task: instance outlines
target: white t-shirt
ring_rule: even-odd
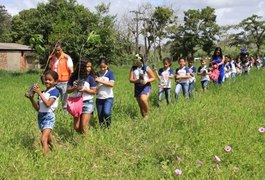
[[[174,74],[174,70],[172,68],[168,67],[165,71],[164,68],[160,68],[158,72],[158,75],[162,77],[162,79],[160,81],[161,84],[163,84],[163,88],[171,88],[171,79],[167,77],[169,76],[173,76]]]
[[[71,69],[73,66],[73,62],[70,56],[69,56],[67,61],[67,65],[68,69]],[[58,64],[59,60],[56,56],[56,62],[55,60],[54,67],[56,69],[54,69],[57,73],[58,71]]]
[[[113,98],[114,96],[113,92],[113,88],[108,86],[106,86],[102,84],[98,84],[98,92],[96,98],[98,99],[102,99]],[[99,77],[101,81],[102,80],[106,82],[114,82],[114,75],[112,71],[108,70],[105,70],[107,71],[103,74],[100,74],[100,72],[97,73],[98,77]]]
[[[189,74],[189,68],[184,66],[184,67],[180,69],[178,67],[176,70],[176,75],[185,76],[188,74]],[[180,79],[179,82],[180,83],[189,83],[189,78],[184,78],[186,79],[182,78],[184,79]]]
[[[202,66],[204,67],[199,67],[198,71],[201,75],[202,72],[201,79],[201,81],[207,81],[205,80],[209,81],[210,79],[208,73],[207,75],[208,72],[207,66]],[[206,75],[203,75],[204,71],[206,74]]]
[[[58,100],[59,94],[60,94],[58,89],[56,87],[52,87],[52,88],[45,92],[44,90],[42,93],[42,94],[45,98],[45,99],[49,100],[47,99],[53,98],[55,99],[54,103],[49,107],[48,107],[45,105],[40,97],[38,97],[38,102],[40,107],[39,112],[53,112],[58,106]]]

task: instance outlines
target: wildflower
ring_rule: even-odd
[[[219,162],[221,162],[221,159],[217,156],[215,154],[215,158],[214,161]]]
[[[265,132],[265,128],[263,127],[261,127],[257,130],[261,133],[264,133]]]
[[[233,149],[229,146],[225,146],[224,149],[226,152],[229,152]]]
[[[181,175],[182,173],[183,172],[179,169],[176,169],[175,171],[176,175]]]

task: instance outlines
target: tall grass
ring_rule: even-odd
[[[152,84],[152,93],[150,99],[151,110],[148,120],[142,120],[139,111],[136,101],[133,97],[133,85],[128,82],[129,67],[113,67],[116,79],[114,88],[115,98],[113,113],[113,123],[110,129],[104,130],[98,127],[96,112],[92,118],[89,136],[81,136],[74,131],[72,125],[72,118],[68,115],[63,114],[59,107],[56,111],[56,123],[53,133],[56,139],[55,148],[47,157],[43,156],[39,139],[39,132],[36,120],[36,114],[28,100],[24,98],[24,94],[30,84],[37,81],[38,77],[37,73],[8,73],[0,70],[0,125],[0,179],[62,179],[66,178],[77,179],[173,179],[177,178],[192,179],[263,179],[265,172],[264,166],[265,152],[265,133],[258,133],[258,127],[265,127],[265,92],[265,85],[264,81],[265,70],[252,70],[249,76],[244,76],[232,79],[221,86],[210,85],[209,90],[205,94],[201,90],[199,80],[197,80],[193,100],[187,100],[181,98],[167,107],[164,101],[160,107],[157,106],[157,82]],[[216,170],[217,163],[213,161],[215,154],[222,160],[218,164],[221,170]],[[181,169],[183,173],[180,177],[175,174],[174,169]],[[225,145],[233,147],[231,152],[224,152]],[[202,165],[197,164],[197,160],[203,161]],[[172,87],[172,98],[174,89]]]

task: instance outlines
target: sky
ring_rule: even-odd
[[[237,24],[246,18],[252,16],[250,15],[256,14],[263,17],[262,19],[265,20],[265,0],[77,0],[78,3],[83,5],[92,11],[96,10],[93,8],[98,4],[102,2],[106,3],[110,2],[110,14],[117,15],[118,18],[122,17],[125,14],[132,14],[128,12],[132,10],[137,10],[139,6],[143,4],[148,2],[155,6],[166,5],[172,7],[177,13],[179,17],[183,16],[183,11],[190,9],[199,9],[204,8],[208,6],[215,8],[215,13],[217,16],[217,25],[226,25]],[[46,2],[49,0],[0,0],[0,5],[4,5],[9,13],[9,14],[14,15],[18,14],[19,11],[26,9],[35,8],[39,2]]]

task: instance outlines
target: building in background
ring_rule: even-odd
[[[24,45],[13,43],[0,43],[0,69],[11,71],[24,71],[38,67],[38,63],[36,63],[36,61],[33,55],[33,50],[31,47]]]

